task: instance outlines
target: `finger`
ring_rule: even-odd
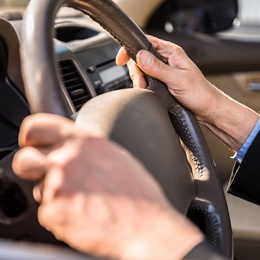
[[[33,196],[35,200],[36,201],[40,204],[42,202],[43,186],[43,181],[40,182],[36,185],[35,186],[33,190]]]
[[[38,219],[40,224],[55,235],[57,239],[63,240],[66,235],[66,226],[71,222],[72,225],[75,220],[75,219],[70,220],[72,214],[74,216],[73,212],[70,212],[70,207],[69,209],[68,204],[71,204],[69,200],[63,197],[59,197],[52,201],[51,203],[47,202],[47,203],[43,202],[40,206],[38,210]]]
[[[72,121],[56,115],[46,114],[35,114],[37,115],[32,115],[26,118],[23,122],[21,126],[19,137],[19,143],[20,147],[29,146],[46,146],[51,145],[59,140],[66,129],[65,125],[68,127],[73,125]]]
[[[142,50],[137,53],[137,63],[141,70],[147,74],[148,75],[162,81],[167,84],[172,80],[172,74],[173,72],[171,68],[163,62],[157,59],[154,55],[149,52],[145,50]]]
[[[64,171],[60,169],[58,168],[60,167],[49,167],[48,172],[46,169],[46,173],[43,180],[42,178],[34,188],[33,191],[33,195],[36,201],[40,203],[49,203],[53,201],[55,199],[62,193],[68,191],[71,187],[70,183],[64,183]]]
[[[143,74],[136,64],[133,60],[131,60],[127,63],[129,70],[129,74],[131,79],[133,83],[133,87],[136,88],[146,88],[147,84]]]
[[[157,50],[157,51],[161,56],[163,58],[167,60],[168,60],[169,56],[171,56],[175,49],[179,49],[180,47],[177,45],[167,41],[162,40],[152,36],[148,36],[149,41],[152,43],[153,48]]]
[[[121,47],[118,52],[116,58],[116,63],[118,66],[122,66],[126,64],[130,59],[129,55],[123,47]],[[167,42],[161,40],[155,37],[148,35],[147,36],[149,40],[150,40],[152,44],[155,49],[159,49],[159,46],[161,46],[161,49],[165,49],[164,42],[167,43]]]
[[[118,66],[122,66],[126,64],[130,59],[129,55],[127,53],[124,48],[120,48],[116,57],[116,63]]]
[[[15,154],[12,165],[13,169],[17,176],[24,179],[31,180],[39,180],[43,178],[45,174],[46,170],[46,157],[38,150],[34,148],[30,147],[27,147],[20,150]]]
[[[53,201],[50,205],[50,203],[42,203],[38,209],[38,220],[41,226],[42,226],[46,229],[51,232],[55,235],[55,229],[53,229],[53,224],[56,229],[59,229],[59,224],[57,220],[56,222],[56,218],[59,217],[66,216],[66,213],[65,215],[58,213],[57,214],[58,208],[56,207],[53,208],[53,205],[57,204],[55,202],[57,201]],[[57,236],[56,238],[58,238]]]
[[[161,56],[171,67],[181,69],[190,69],[190,68],[193,64],[193,63],[189,58],[183,49],[179,46],[171,42],[165,41],[152,36],[148,36],[148,38],[151,42],[153,46]]]
[[[143,89],[147,87],[146,81],[142,73],[136,64],[132,59],[130,59],[127,53],[124,48],[121,48],[118,53],[116,59],[116,63],[121,66],[127,64],[129,70],[129,74],[131,79],[133,83],[133,87],[136,88],[143,88]]]
[[[152,44],[155,49],[158,49],[160,44],[160,41],[162,41],[158,38],[151,35],[147,35],[147,37]]]

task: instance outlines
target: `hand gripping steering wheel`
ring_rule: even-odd
[[[88,129],[102,132],[125,147],[142,162],[160,183],[171,203],[181,212],[186,215],[203,230],[210,243],[220,252],[231,259],[232,253],[232,234],[228,211],[222,188],[218,178],[215,166],[204,138],[194,115],[178,103],[169,93],[165,85],[157,80],[147,76],[148,90],[125,89],[111,92],[95,97],[84,105],[77,116],[76,123]],[[148,50],[158,57],[158,53],[154,50],[149,41],[141,30],[112,0],[31,0],[24,16],[21,45],[22,70],[25,83],[26,93],[32,112],[49,112],[69,117],[66,104],[60,86],[54,51],[53,36],[53,27],[56,14],[60,7],[64,5],[77,9],[88,15],[110,33],[127,51],[131,58],[135,59],[137,52],[141,49]]]

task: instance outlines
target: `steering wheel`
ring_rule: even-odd
[[[232,254],[232,234],[228,211],[222,188],[217,175],[216,168],[211,156],[207,145],[194,115],[178,103],[169,93],[166,86],[161,82],[146,75],[148,86],[147,90],[128,89],[115,91],[97,96],[85,104],[78,115],[75,123],[89,129],[103,132],[110,138],[124,146],[142,162],[160,183],[171,203],[181,212],[186,215],[201,228],[212,245],[221,253],[230,258]],[[56,14],[60,7],[64,5],[80,10],[96,21],[112,35],[127,51],[131,58],[135,59],[137,52],[141,49],[147,49],[159,58],[158,54],[142,31],[112,0],[31,0],[24,16],[24,21],[22,32],[21,48],[22,70],[25,83],[26,93],[32,112],[47,112],[69,117],[66,104],[60,85],[55,58],[53,42],[53,26]]]

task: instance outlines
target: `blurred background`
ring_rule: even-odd
[[[243,24],[248,25],[252,25],[256,26],[256,24],[260,25],[260,12],[259,14],[260,6],[260,1],[258,0],[238,0],[239,4],[239,17]]]
[[[260,25],[260,12],[259,14],[260,6],[260,1],[258,0],[238,0],[240,8],[239,9],[239,18],[242,26],[252,25],[256,26],[256,24]],[[0,7],[22,7],[26,6],[29,1],[30,0],[0,0]]]

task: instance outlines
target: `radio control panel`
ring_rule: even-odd
[[[117,43],[111,41],[104,44],[101,44],[93,49],[88,50],[77,54],[77,58],[78,58],[89,80],[97,95],[119,89],[130,88],[132,87],[132,82],[129,75],[127,66],[117,66],[115,60],[119,47]]]

